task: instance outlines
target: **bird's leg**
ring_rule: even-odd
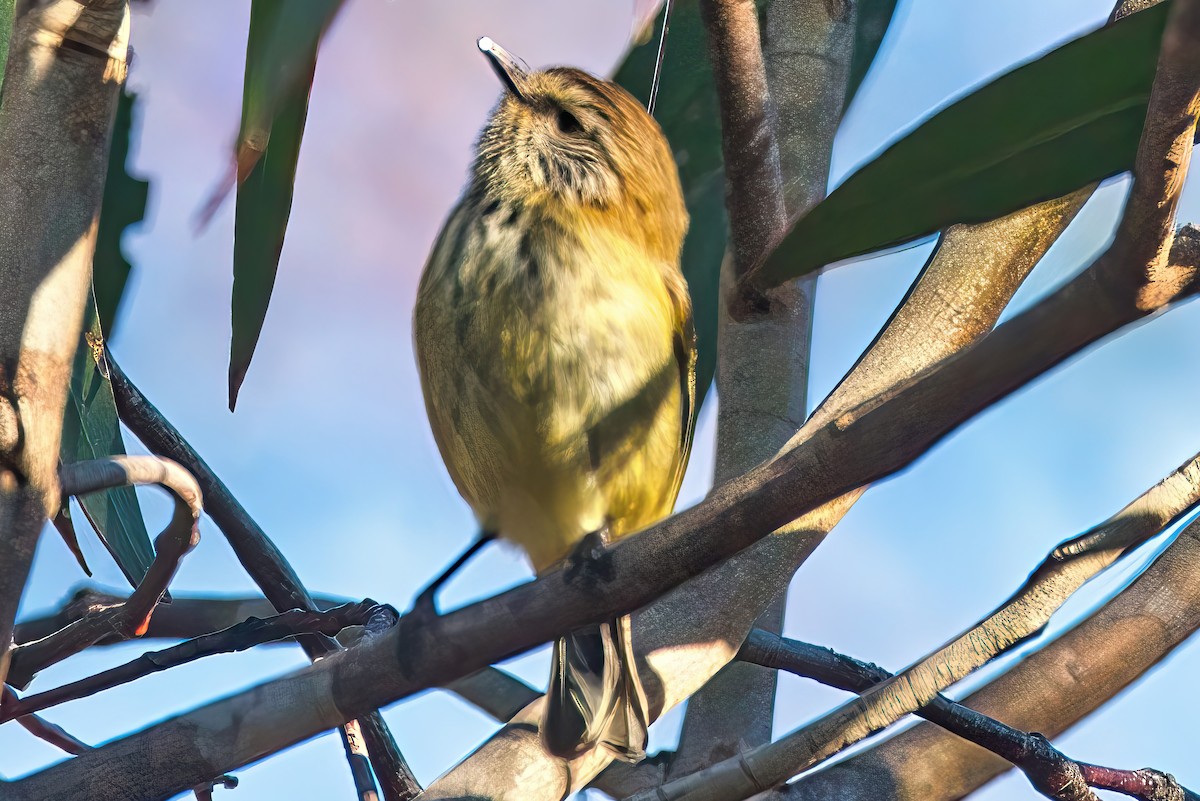
[[[607,524],[602,528],[586,534],[576,545],[564,560],[565,577],[568,582],[582,580],[586,583],[593,584],[599,581],[610,581],[613,573],[610,556],[606,553],[610,542],[610,530]]]
[[[445,570],[429,583],[425,587],[416,598],[413,607],[413,612],[437,615],[436,600],[436,592],[475,555],[487,544],[498,537],[494,532],[481,531],[477,539]]]

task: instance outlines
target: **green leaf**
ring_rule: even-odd
[[[294,181],[320,38],[341,5],[341,0],[316,0],[300,4],[285,4],[284,0],[255,0],[252,5],[244,86],[242,124],[237,158],[238,186],[235,220],[234,279],[232,302],[232,335],[229,374],[229,407],[233,410],[260,335],[274,285],[293,197]]]
[[[100,353],[103,341],[93,296],[89,296],[82,340],[76,352],[69,396],[64,418],[61,452],[61,462],[71,463],[125,453],[115,402],[110,383],[98,364],[95,354]],[[131,486],[81,496],[77,499],[87,518],[131,584],[136,586],[145,575],[154,557],[154,552],[135,491]]]
[[[874,59],[895,12],[897,0],[859,0],[853,53],[850,65],[846,98],[847,106],[857,92]]]
[[[851,257],[911,241],[957,223],[982,223],[1132,168],[1143,124],[1162,34],[1171,3],[1167,0],[1069,43],[1001,77],[935,114],[853,175],[797,223],[751,278],[759,287],[769,287]]]
[[[683,250],[682,264],[692,298],[697,336],[697,412],[715,372],[719,273],[727,236],[727,219],[724,204],[724,183],[717,99],[707,53],[707,39],[696,0],[675,0],[655,115],[669,141],[675,155],[691,222]],[[652,36],[629,52],[612,79],[645,103],[649,94],[662,22],[660,13]]]
[[[119,99],[113,131],[93,264],[93,286],[102,330],[111,338],[115,329],[116,317],[131,267],[121,248],[121,235],[131,225],[141,222],[144,218],[148,202],[149,182],[131,176],[128,171],[128,162],[133,111],[137,98],[135,94],[124,91]]]
[[[2,86],[7,57],[14,19],[14,12],[15,0],[0,0],[0,86]]]

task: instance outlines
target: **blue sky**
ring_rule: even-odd
[[[297,195],[272,308],[235,415],[224,408],[233,209],[224,207],[204,234],[193,234],[194,214],[223,172],[238,121],[248,4],[156,3],[134,15],[131,84],[142,96],[134,163],[153,183],[149,220],[125,241],[136,267],[113,346],[125,369],[200,451],[276,541],[312,590],[408,606],[415,591],[474,536],[471,517],[445,475],[424,418],[411,349],[409,322],[417,277],[441,221],[462,185],[473,139],[499,89],[473,43],[486,33],[536,66],[568,62],[604,75],[618,60],[631,34],[631,0],[455,0],[417,5],[389,0],[355,0],[335,24],[320,59],[297,183]],[[1053,544],[1107,517],[1195,452],[1200,442],[1194,399],[1200,390],[1199,306],[1192,304],[1088,352],[971,422],[903,474],[870,490],[799,573],[789,599],[787,633],[897,669],[964,629],[1011,592]],[[1004,69],[1104,20],[1110,0],[1016,0],[993,4],[954,0],[902,1],[892,31],[836,142],[833,170],[835,182],[936,106]],[[1179,687],[1200,671],[1200,650],[1191,644],[1057,743],[1073,757],[1125,767],[1156,766],[1200,786],[1187,726],[1200,714],[1200,697]],[[94,744],[306,663],[297,649],[275,648],[206,660],[53,710],[47,716]],[[817,401],[834,386],[902,297],[932,246],[927,244],[832,271],[819,280],[810,398]],[[394,706],[386,714],[404,752],[426,784],[496,729],[497,725],[447,694],[430,693]],[[243,799],[349,798],[349,780],[337,738],[330,734],[237,773]],[[1016,305],[1026,305],[1083,266],[1108,240],[1127,185],[1119,179],[1102,188],[1021,290]],[[201,542],[172,586],[177,591],[237,594],[254,590],[213,524],[204,521]],[[24,606],[26,615],[54,607],[83,577],[59,539],[50,532],[41,545]],[[465,570],[443,594],[444,607],[489,595],[529,576],[518,553],[495,547]],[[841,700],[839,693],[783,677],[776,731],[789,730]],[[62,757],[12,724],[0,729],[6,776],[24,775]],[[135,644],[88,653],[43,673],[33,687],[47,688],[133,657],[144,648]],[[711,477],[712,402],[704,411],[683,502],[702,498]],[[1021,776],[1009,776],[981,792],[980,799],[1037,798]],[[1088,609],[1120,582],[1106,576],[1069,605],[1055,626]],[[119,588],[121,577],[92,537],[83,546],[100,582]],[[542,650],[512,663],[529,681],[544,683],[546,655]],[[676,711],[654,729],[652,746],[672,746],[680,719]],[[1179,219],[1200,221],[1200,189],[1192,178]],[[165,501],[151,490],[142,495],[152,529],[165,519]]]

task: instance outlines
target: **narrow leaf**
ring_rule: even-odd
[[[232,299],[232,335],[229,372],[229,409],[233,410],[260,335],[274,285],[292,202],[295,176],[320,38],[341,5],[340,0],[324,0],[288,6],[281,0],[253,0],[244,86],[242,125],[237,159],[238,185],[234,250],[234,281]]]
[[[725,248],[727,221],[724,203],[724,184],[717,99],[707,53],[707,39],[696,0],[675,0],[655,115],[674,152],[691,221],[683,252],[683,266],[693,303],[697,341],[697,413],[715,372],[719,271]],[[660,14],[652,34],[628,53],[612,79],[645,103],[649,94],[662,22]]]
[[[147,208],[149,185],[147,181],[132,176],[128,171],[128,166],[133,110],[138,96],[125,90],[119,99],[110,150],[108,167],[93,261],[93,286],[102,330],[111,338],[115,329],[116,317],[131,267],[121,248],[121,237],[128,227],[143,220]]]
[[[2,86],[14,18],[15,0],[0,0],[0,86]]]
[[[1061,196],[1089,183],[1131,169],[1143,125],[1162,34],[1171,3],[1167,0],[1069,43],[1010,72],[936,113],[853,175],[799,221],[749,280],[761,287],[769,287],[851,257],[907,242],[957,223],[981,223],[1048,199]]]
[[[64,416],[61,459],[65,464],[125,453],[111,385],[103,371],[103,340],[93,297],[88,298],[83,338],[76,353],[68,402]],[[80,496],[78,500],[85,515],[131,584],[135,586],[145,575],[154,557],[154,552],[135,491],[131,486]]]

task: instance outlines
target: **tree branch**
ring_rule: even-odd
[[[113,391],[121,421],[154,453],[183,464],[196,477],[207,498],[206,511],[225,536],[238,559],[279,614],[294,609],[316,611],[314,600],[280,551],[207,464],[183,437],[126,376],[110,353],[107,353]],[[361,785],[362,773],[359,763],[364,756],[369,758],[386,801],[409,801],[421,793],[421,788],[398,748],[379,710],[369,710],[360,721],[343,726],[342,739],[356,784]],[[297,640],[310,659],[315,660],[336,652],[341,648],[335,640],[319,635],[304,635]]]
[[[1148,801],[1196,798],[1169,775],[1148,769],[1133,771],[1110,769],[1070,760],[1054,748],[1044,736],[1020,731],[939,695],[915,713],[966,740],[985,748],[1020,768],[1038,792],[1049,798],[1064,801],[1098,801],[1089,788],[1111,789]],[[782,638],[768,632],[755,630],[739,652],[739,659],[777,670],[784,670],[850,692],[861,693],[878,683],[894,677],[886,670],[821,647]]]
[[[79,740],[60,727],[36,715],[30,714],[17,717],[17,722],[30,733],[72,755],[78,755],[92,748],[88,745]],[[5,712],[14,704],[19,703],[20,699],[11,687],[4,685],[2,696],[0,700],[0,712]]]
[[[1194,580],[1200,570],[1200,521],[1190,524],[1142,575],[1103,607],[963,701],[963,705],[1027,731],[1039,731],[1050,737],[1058,736],[1145,673],[1200,628],[1200,582]],[[1011,766],[1007,762],[933,725],[921,724],[847,759],[780,789],[779,797],[788,801],[823,801],[833,796],[846,801],[873,801],[883,795],[896,801],[945,801],[962,798]],[[1097,770],[1087,778],[1095,787],[1105,787],[1105,778]]]
[[[233,626],[251,617],[268,617],[276,613],[274,607],[264,598],[243,598],[196,596],[173,594],[171,603],[157,608],[142,639],[190,639]],[[95,587],[85,586],[76,589],[60,608],[49,614],[21,621],[16,625],[14,638],[18,645],[45,637],[92,612],[126,603],[127,596],[113,594]],[[325,611],[346,602],[346,598],[316,597],[314,601],[318,611]],[[113,636],[100,639],[94,645],[115,644],[124,641]]]
[[[773,117],[761,49],[757,7],[753,0],[700,0],[700,12],[709,35],[709,50],[720,107],[723,159],[727,190],[726,204],[729,210],[731,241],[735,275],[740,278],[782,230],[786,220],[778,153],[773,127]]]
[[[125,77],[129,13],[124,0],[100,0],[85,5],[71,0],[56,0],[23,15],[14,25],[0,104],[0,249],[0,419],[0,679],[6,676],[13,623],[40,531],[56,510],[59,497],[57,470],[63,416],[74,354],[80,337],[117,96]]]
[[[141,636],[146,630],[152,615],[184,557],[199,541],[198,522],[202,504],[200,490],[190,475],[178,465],[168,460],[143,456],[116,456],[63,466],[60,484],[65,495],[83,494],[126,485],[160,484],[175,497],[175,508],[171,520],[155,541],[156,556],[145,576],[126,602],[90,613],[44,638],[13,647],[9,679],[16,687],[25,687],[37,672],[82,651],[102,638],[114,636],[124,639]]]
[[[96,694],[122,684],[208,656],[245,650],[265,643],[294,637],[300,634],[317,632],[332,636],[350,626],[365,626],[371,615],[380,607],[374,601],[345,604],[323,612],[295,610],[265,619],[252,617],[226,629],[201,636],[162,650],[145,653],[127,663],[50,690],[27,696],[11,703],[0,714],[0,723],[70,701]]]

